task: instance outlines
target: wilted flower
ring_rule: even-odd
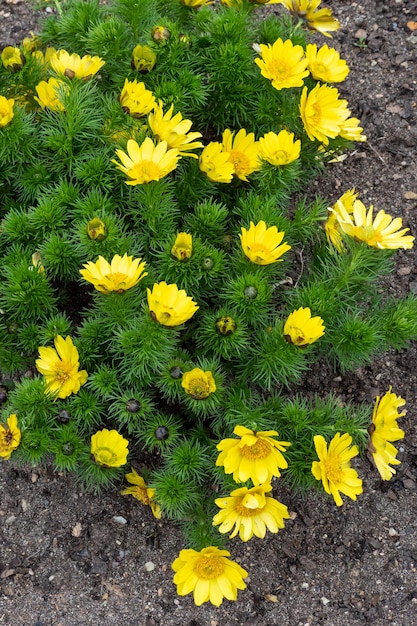
[[[350,113],[346,100],[339,99],[339,93],[336,88],[318,84],[309,92],[305,86],[301,94],[300,108],[300,112],[305,130],[311,141],[318,140],[326,145],[329,145],[329,137],[334,138],[340,134],[342,128]]]
[[[138,83],[136,80],[130,81],[126,78],[122,91],[119,98],[119,101],[125,112],[136,117],[140,117],[148,114],[154,107],[156,103],[153,93],[145,88],[145,84],[142,82]]]
[[[47,81],[42,81],[36,85],[36,91],[38,95],[33,98],[40,104],[42,108],[48,108],[55,111],[64,111],[65,108],[60,99],[63,93],[68,93],[68,85],[62,81],[51,76]]]
[[[194,603],[198,606],[209,601],[216,606],[220,606],[224,598],[234,601],[237,599],[237,590],[247,588],[243,580],[248,574],[241,566],[229,559],[230,552],[210,546],[198,551],[191,549],[181,550],[179,556],[171,565],[175,573],[173,581],[177,586],[178,595],[183,596],[193,592]]]
[[[216,385],[211,371],[204,371],[199,368],[194,368],[194,369],[183,374],[181,384],[187,394],[195,399],[199,400],[207,398],[212,393],[216,392]]]
[[[349,68],[345,60],[341,59],[338,51],[325,45],[317,49],[317,44],[307,44],[305,53],[308,63],[308,67],[312,76],[317,80],[322,81],[326,83],[343,82],[349,73]]]
[[[194,158],[199,158],[194,154],[188,152],[193,149],[203,147],[203,144],[199,141],[194,141],[202,136],[200,132],[189,132],[193,123],[189,120],[183,119],[180,112],[173,116],[173,104],[165,114],[163,110],[163,104],[159,100],[159,104],[155,107],[153,113],[148,114],[148,122],[153,134],[158,141],[166,141],[169,148],[173,148],[178,150],[180,156],[190,156]]]
[[[230,183],[232,180],[234,172],[234,167],[233,163],[230,159],[230,153],[224,152],[222,144],[218,142],[210,142],[203,150],[200,156],[199,163],[200,170],[206,173],[210,181],[224,183]]]
[[[36,269],[38,273],[42,273],[45,271],[44,264],[43,266],[41,255],[39,251],[37,251],[33,253],[31,258],[32,262],[32,267]]]
[[[11,70],[16,72],[20,70],[26,62],[26,58],[18,47],[6,46],[2,51],[1,55],[1,59],[4,67]]]
[[[292,247],[285,243],[281,245],[285,232],[279,232],[276,226],[267,228],[265,221],[260,221],[255,225],[252,221],[248,230],[242,227],[242,232],[239,236],[241,241],[242,248],[245,255],[250,261],[259,265],[268,265],[279,261],[281,256]]]
[[[283,5],[298,18],[304,20],[308,28],[318,31],[328,37],[332,36],[328,33],[338,30],[340,26],[338,20],[333,17],[331,9],[327,8],[318,8],[320,4],[321,0],[274,0],[274,3],[279,3]]]
[[[271,131],[259,139],[259,154],[260,158],[274,166],[281,166],[289,164],[299,158],[301,149],[301,140],[294,140],[294,133],[291,133],[284,129],[277,134]]]
[[[128,446],[129,442],[119,433],[115,430],[102,429],[91,436],[91,453],[96,463],[104,467],[120,467],[126,464],[129,451]]]
[[[338,135],[350,141],[361,142],[367,141],[367,137],[362,134],[363,129],[360,125],[361,121],[357,118],[353,117],[345,120],[341,126],[340,131]]]
[[[162,25],[156,25],[152,30],[152,37],[154,41],[158,43],[161,42],[167,41],[171,36],[171,34],[168,28]]]
[[[169,149],[166,142],[162,141],[155,145],[151,138],[147,137],[140,146],[135,140],[129,139],[127,143],[127,154],[119,149],[115,151],[122,164],[114,160],[111,161],[132,180],[124,181],[129,185],[143,184],[159,180],[164,177],[176,168],[179,157],[179,151],[176,149]]]
[[[9,459],[13,451],[18,448],[21,440],[21,432],[17,424],[17,415],[13,413],[8,416],[6,424],[0,423],[0,458],[7,460]]]
[[[223,152],[229,153],[229,160],[233,163],[234,173],[240,180],[248,181],[247,176],[255,171],[259,170],[261,166],[258,159],[259,148],[258,143],[255,139],[254,133],[246,133],[246,129],[240,129],[237,134],[227,129],[223,132],[222,139]]]
[[[87,372],[84,370],[79,371],[79,356],[77,348],[73,344],[72,339],[68,335],[65,339],[59,335],[54,338],[55,349],[51,347],[40,347],[38,348],[40,358],[35,361],[36,367],[41,374],[45,377],[46,386],[45,393],[50,393],[57,398],[63,399],[74,393],[75,394],[79,391],[80,387],[85,384],[88,376]]]
[[[145,505],[150,506],[152,512],[155,518],[160,519],[162,516],[160,505],[155,500],[155,489],[147,487],[144,479],[140,476],[138,474],[134,468],[131,468],[131,472],[125,475],[126,481],[133,486],[128,487],[121,491],[121,495],[131,495],[136,499]]]
[[[284,336],[295,345],[300,347],[304,347],[313,343],[323,336],[325,331],[322,318],[318,316],[312,318],[310,308],[303,308],[301,307],[289,315],[284,326]]]
[[[314,443],[319,460],[313,462],[311,470],[315,478],[322,481],[325,492],[332,495],[337,506],[341,506],[343,502],[339,492],[343,493],[353,500],[356,500],[356,496],[362,493],[362,481],[358,476],[356,470],[351,467],[350,462],[352,458],[358,455],[358,449],[356,445],[351,446],[352,438],[348,433],[341,435],[338,431],[331,441],[328,448],[325,440],[323,436],[319,435],[314,436]]]
[[[278,90],[285,88],[299,87],[303,85],[304,78],[309,74],[307,67],[308,63],[305,57],[303,48],[299,45],[294,45],[290,39],[284,41],[279,38],[271,45],[260,44],[261,58],[256,58],[255,62],[259,67],[263,76],[271,81],[273,87]]]
[[[50,57],[49,63],[52,69],[59,74],[62,74],[68,78],[71,79],[77,78],[87,80],[96,74],[101,68],[105,64],[104,60],[97,56],[86,55],[82,57],[75,53],[71,54],[64,50],[60,50]]]
[[[90,262],[83,265],[84,269],[79,271],[84,279],[93,284],[96,289],[104,294],[108,294],[114,291],[121,293],[133,287],[149,273],[143,271],[146,264],[141,258],[134,259],[126,253],[122,256],[115,254],[110,263],[100,255],[96,263]]]
[[[132,63],[131,61],[132,68],[142,73],[146,73],[152,70],[156,63],[156,55],[154,51],[149,46],[138,44],[134,49],[132,53]]]
[[[171,255],[175,258],[180,261],[185,261],[191,258],[192,254],[193,247],[192,240],[192,235],[188,233],[184,232],[179,232],[175,240],[174,244],[171,250]]]
[[[7,126],[12,120],[14,116],[14,107],[15,99],[8,99],[0,94],[0,128]]]
[[[378,395],[376,399],[371,423],[368,429],[370,440],[368,443],[368,449],[372,456],[376,467],[383,480],[390,480],[397,471],[389,465],[399,465],[400,461],[396,457],[398,450],[390,443],[404,438],[405,432],[398,427],[397,420],[405,415],[405,411],[399,413],[398,409],[405,405],[405,400],[391,392],[391,386],[389,390],[381,399]]]
[[[187,296],[185,290],[179,289],[176,284],[168,284],[163,281],[153,285],[152,292],[148,287],[147,294],[148,304],[152,317],[163,326],[172,327],[180,325],[184,323],[191,318],[199,307],[197,305],[190,296]]]

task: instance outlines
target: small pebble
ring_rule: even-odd
[[[327,606],[325,605],[329,604],[330,600],[327,598],[323,596],[322,598],[321,596],[321,601],[324,606]]]
[[[9,515],[11,516],[7,517],[5,521],[6,525],[10,525],[14,523],[17,518],[13,515]]]
[[[154,571],[155,567],[155,565],[154,563],[150,561],[145,563],[144,567],[147,572],[151,572]]]
[[[127,524],[127,519],[122,516],[113,516],[113,521],[119,524],[123,525]]]

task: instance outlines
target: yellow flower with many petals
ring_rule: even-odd
[[[114,430],[102,429],[91,436],[91,453],[94,458],[95,463],[104,467],[120,467],[126,464],[129,451],[128,446],[129,442],[118,431]]]
[[[216,391],[216,385],[211,371],[204,371],[199,368],[194,368],[194,369],[183,374],[181,384],[187,394],[193,398],[199,400],[207,398],[208,396]]]
[[[352,214],[354,203],[358,196],[354,189],[351,189],[344,193],[328,211],[327,219],[324,225],[327,240],[331,244],[340,252],[343,250],[343,245],[339,222],[339,217],[340,211],[344,209],[348,214]]]
[[[311,141],[318,140],[326,145],[329,143],[329,137],[334,138],[340,134],[343,125],[349,116],[350,112],[347,106],[347,101],[339,99],[339,93],[336,88],[318,83],[309,93],[307,87],[303,89],[300,102],[300,112],[305,130]]]
[[[311,309],[307,307],[305,308],[301,307],[297,310],[292,312],[288,317],[285,323],[283,332],[286,338],[295,345],[300,347],[304,347],[313,343],[323,336],[325,331],[322,318],[318,316],[311,317]]]
[[[142,45],[138,44],[134,49],[132,53],[132,59],[131,64],[132,68],[142,73],[146,73],[152,70],[156,63],[156,55],[152,48],[146,45]]]
[[[121,495],[131,495],[136,499],[145,505],[150,506],[152,513],[156,519],[160,519],[162,516],[160,505],[155,500],[155,489],[147,487],[144,479],[138,474],[134,468],[131,468],[131,472],[125,475],[126,481],[133,486],[128,487],[121,491]]]
[[[337,31],[340,27],[340,23],[332,15],[331,9],[325,8],[318,8],[322,0],[274,0],[273,3],[279,3],[283,5],[299,19],[302,19],[310,29],[320,32],[327,37],[331,37],[330,32]]]
[[[92,283],[97,290],[104,294],[108,294],[112,292],[122,293],[133,287],[149,273],[143,271],[146,264],[140,258],[134,259],[126,253],[122,257],[116,254],[110,263],[100,255],[96,263],[90,262],[83,265],[84,269],[79,272],[87,282]]]
[[[203,150],[199,159],[199,169],[204,172],[211,181],[223,183],[230,183],[232,180],[234,172],[234,167],[233,163],[230,159],[230,153],[223,151],[222,143],[216,142],[210,142]]]
[[[303,48],[299,45],[294,45],[290,39],[284,41],[279,38],[271,45],[260,44],[261,58],[256,58],[255,62],[261,70],[261,75],[270,80],[274,88],[278,90],[285,88],[299,87],[303,85],[304,79],[309,73],[307,67],[308,63],[305,57]]]
[[[363,129],[360,125],[361,121],[357,118],[353,117],[345,120],[341,126],[339,134],[342,137],[350,141],[362,142],[367,141],[366,135],[363,135]]]
[[[64,111],[65,107],[62,103],[61,98],[63,94],[68,92],[68,85],[62,81],[51,76],[47,81],[42,81],[36,85],[36,91],[38,95],[33,98],[40,104],[42,108],[48,108],[55,111]]]
[[[148,115],[148,122],[152,132],[158,141],[166,141],[169,148],[178,149],[181,156],[190,156],[194,158],[199,158],[194,154],[188,152],[191,150],[203,147],[203,144],[199,141],[194,141],[202,136],[200,132],[189,132],[193,123],[189,120],[183,119],[180,112],[173,116],[173,104],[166,113],[164,113],[162,101],[155,107],[153,112]]]
[[[180,152],[176,149],[168,149],[167,143],[163,141],[155,145],[151,139],[147,137],[140,146],[135,140],[129,139],[127,143],[127,154],[119,149],[115,151],[122,164],[113,159],[112,162],[132,180],[125,181],[127,185],[132,185],[143,184],[159,180],[167,175],[177,167]]]
[[[2,63],[5,68],[16,72],[20,70],[26,62],[26,58],[21,51],[20,48],[10,46],[6,46],[2,51],[1,56]]]
[[[190,296],[187,296],[185,290],[179,289],[176,284],[168,284],[163,281],[153,285],[152,292],[148,287],[147,292],[148,304],[152,318],[157,321],[163,326],[172,327],[180,325],[184,323],[192,317],[199,307]]]
[[[14,109],[15,99],[8,99],[5,97],[0,95],[0,128],[6,127],[12,120],[14,116]]]
[[[180,232],[177,236],[174,243],[173,247],[171,249],[171,255],[175,258],[180,261],[185,261],[191,259],[193,249],[192,236],[191,234],[184,232]]]
[[[373,219],[373,206],[370,206],[368,211],[363,203],[359,200],[355,200],[352,214],[348,213],[343,206],[339,207],[337,217],[341,228],[345,234],[365,243],[370,246],[379,249],[409,249],[413,247],[414,237],[409,235],[405,235],[409,228],[402,229],[402,218],[393,218],[381,209]]]
[[[198,551],[191,549],[181,550],[179,556],[171,565],[175,573],[173,580],[177,587],[178,595],[183,596],[193,592],[194,603],[199,606],[208,601],[215,606],[220,606],[224,598],[234,601],[237,599],[237,589],[243,590],[247,587],[243,580],[248,574],[241,566],[229,559],[230,553],[226,550],[221,550],[214,546],[210,546]]]
[[[229,153],[229,158],[234,167],[234,174],[241,180],[248,181],[247,176],[260,169],[261,165],[258,158],[259,150],[258,142],[255,139],[254,133],[246,133],[246,129],[240,129],[236,135],[228,129],[223,132],[222,139],[223,151]]]
[[[251,539],[254,535],[260,538],[265,538],[266,529],[273,533],[277,533],[279,529],[284,528],[284,520],[290,517],[286,506],[267,494],[272,491],[272,486],[268,483],[251,488],[243,487],[232,491],[229,497],[217,498],[214,503],[222,510],[213,517],[213,525],[219,525],[219,532],[227,533],[235,526],[230,538],[235,537],[238,533],[241,540],[245,542]]]
[[[77,348],[73,344],[72,339],[68,335],[65,339],[59,335],[54,340],[55,349],[51,347],[40,347],[38,348],[40,358],[35,361],[37,370],[45,377],[46,386],[45,393],[49,393],[58,398],[63,399],[74,393],[77,394],[81,386],[85,384],[88,375],[85,370],[79,370],[79,356]]]
[[[294,133],[291,133],[284,129],[277,134],[271,131],[259,139],[259,154],[260,158],[274,166],[280,166],[287,165],[299,158],[301,150],[301,140],[294,140]]]
[[[82,57],[75,53],[71,54],[64,50],[60,50],[52,55],[49,60],[49,63],[52,69],[57,73],[65,76],[70,79],[76,78],[81,79],[88,80],[98,72],[105,63],[104,60],[97,56],[86,55]]]
[[[338,51],[325,45],[317,49],[317,44],[307,44],[305,53],[308,63],[308,67],[311,74],[316,80],[328,83],[343,82],[349,73],[349,68],[345,60],[341,59]]]
[[[146,115],[155,107],[156,102],[153,93],[146,89],[144,82],[137,82],[136,80],[130,81],[126,78],[119,99],[119,101],[124,111],[132,116],[139,117]]]
[[[314,436],[314,443],[319,460],[313,462],[311,470],[313,475],[317,480],[321,480],[326,493],[331,494],[337,506],[344,504],[339,492],[356,501],[356,496],[362,493],[362,481],[358,476],[356,470],[351,467],[350,462],[352,458],[358,455],[358,447],[352,444],[352,437],[347,433],[341,435],[338,431],[331,441],[328,448],[325,440],[323,436],[319,435]]]
[[[0,458],[7,460],[9,459],[13,451],[18,448],[21,440],[21,432],[18,427],[17,416],[16,414],[10,414],[5,424],[0,423]]]
[[[398,409],[405,405],[405,400],[399,396],[391,392],[391,387],[388,392],[380,399],[379,395],[376,399],[371,423],[368,429],[370,437],[368,444],[368,450],[372,455],[375,465],[383,480],[390,480],[397,471],[389,465],[399,465],[400,461],[396,457],[398,450],[390,443],[404,438],[405,432],[398,427],[397,420],[405,415],[405,411],[399,413]]]
[[[242,233],[239,235],[243,251],[246,257],[252,262],[259,265],[267,265],[283,260],[279,258],[292,247],[285,243],[281,244],[286,233],[278,231],[277,226],[267,227],[265,221],[260,221],[255,226],[252,221],[248,230],[242,227]]]
[[[181,0],[181,3],[185,6],[192,8],[198,8],[202,6],[208,5],[213,3],[213,0]]]
[[[223,466],[226,474],[233,474],[234,482],[245,482],[250,479],[256,485],[270,482],[273,476],[279,477],[281,474],[280,470],[289,467],[282,453],[290,443],[278,441],[272,437],[278,436],[278,431],[254,431],[238,424],[233,431],[239,438],[230,438],[222,440],[217,446],[220,453],[216,461],[216,466]]]

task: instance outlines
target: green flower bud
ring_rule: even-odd
[[[63,455],[69,456],[73,454],[75,450],[74,445],[68,442],[64,444],[63,445],[61,450]]]
[[[216,324],[216,328],[218,333],[224,336],[230,336],[235,332],[236,328],[236,322],[232,317],[228,316],[224,316],[217,319]]]
[[[182,376],[182,372],[180,367],[178,366],[174,366],[170,371],[170,376],[174,379],[180,379]]]
[[[160,426],[156,428],[155,433],[155,437],[160,441],[162,441],[167,440],[170,434],[168,428],[165,426]]]
[[[100,242],[106,238],[107,234],[107,230],[106,226],[102,220],[98,218],[94,218],[88,222],[87,227],[87,233],[90,239]]]
[[[258,295],[258,291],[256,287],[252,286],[247,286],[244,290],[244,294],[248,299],[252,300],[256,299]]]
[[[210,271],[214,266],[214,262],[212,258],[210,257],[205,257],[202,262],[201,265],[202,269],[206,271]]]
[[[141,406],[141,405],[139,401],[135,399],[131,399],[127,401],[126,406],[126,410],[130,413],[136,413],[140,410]]]
[[[58,421],[64,424],[65,423],[69,422],[71,418],[71,415],[69,411],[65,409],[62,409],[58,414]]]

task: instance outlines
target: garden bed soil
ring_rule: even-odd
[[[278,534],[244,543],[237,538],[230,543],[234,558],[249,572],[248,585],[235,603],[225,601],[219,609],[209,605],[195,607],[191,596],[177,597],[170,565],[184,546],[182,532],[171,522],[153,519],[150,509],[116,491],[97,497],[82,493],[72,477],[54,473],[51,468],[18,467],[12,460],[0,465],[0,626],[349,626],[416,626],[417,618],[417,348],[415,343],[409,349],[377,356],[372,363],[351,373],[330,372],[319,365],[308,375],[303,385],[303,393],[335,393],[342,402],[369,402],[391,388],[407,400],[407,414],[400,423],[407,435],[399,444],[401,464],[393,481],[383,483],[367,458],[359,460],[356,466],[364,480],[364,492],[355,503],[349,500],[338,509],[323,492],[298,498],[277,484],[276,496],[288,506],[292,518]],[[343,162],[329,165],[324,175],[306,190],[310,195],[316,192],[333,202],[349,188],[355,187],[364,203],[403,218],[405,225],[417,236],[416,94],[417,58],[417,1],[408,0],[340,0],[328,3],[343,26],[331,41],[317,35],[316,41],[336,46],[350,65],[350,75],[339,89],[348,100],[353,114],[361,118],[369,142],[360,144]],[[45,14],[45,9],[36,12],[20,0],[0,0],[0,48],[19,43]],[[415,250],[397,252],[395,272],[381,286],[390,295],[404,296],[417,290],[417,268]],[[261,10],[280,11],[276,6]]]

